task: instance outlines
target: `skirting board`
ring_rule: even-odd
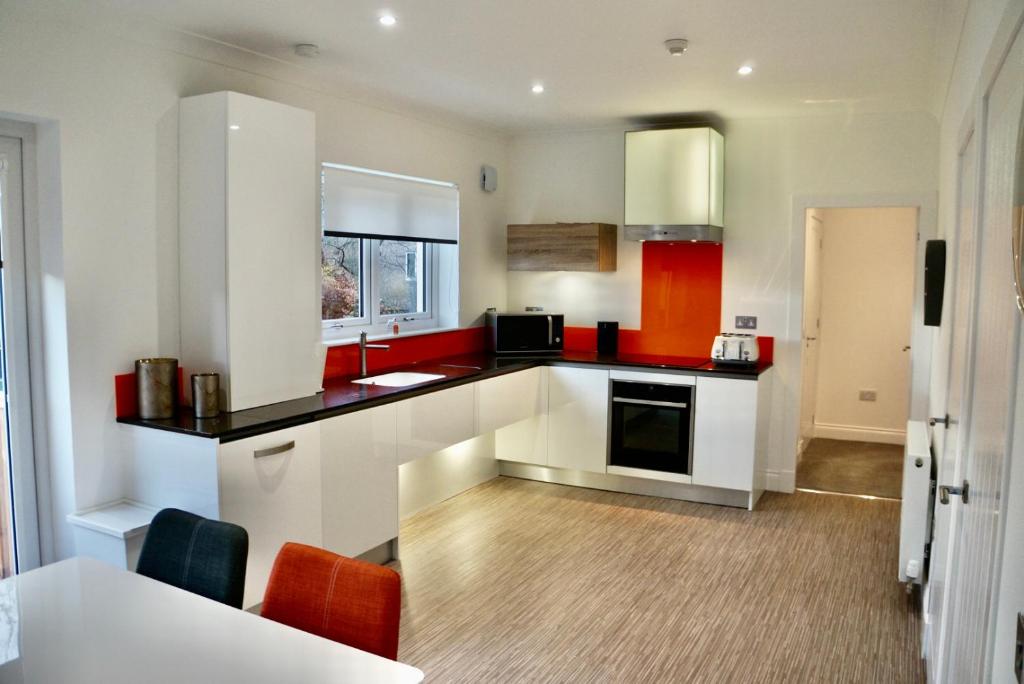
[[[840,440],[901,445],[905,444],[905,430],[901,430],[829,424],[815,423],[814,428],[814,437]]]
[[[721,489],[626,477],[622,476],[563,469],[505,461],[499,461],[500,474],[504,476],[535,480],[551,483],[595,489],[721,505],[743,508],[748,508],[750,493],[745,491]]]

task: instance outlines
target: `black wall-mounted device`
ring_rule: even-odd
[[[946,242],[942,240],[930,240],[926,242],[925,261],[924,286],[924,324],[928,326],[941,326],[945,279],[946,261]]]

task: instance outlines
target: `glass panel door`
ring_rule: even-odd
[[[23,138],[0,135],[0,410],[0,541],[0,576],[4,577],[38,566],[40,561],[31,411],[32,398],[29,383],[28,318],[26,295],[24,228]]]

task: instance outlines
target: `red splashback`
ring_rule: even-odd
[[[379,340],[378,343],[390,345],[388,351],[371,349],[367,351],[368,367],[373,373],[430,359],[480,352],[486,348],[486,327],[477,327],[406,337]],[[325,380],[360,373],[358,343],[329,347],[324,376]]]
[[[641,353],[682,356],[708,356],[714,337],[720,331],[722,276],[722,246],[713,244],[665,243],[647,241],[643,246],[643,258],[640,348],[633,351]]]
[[[714,338],[720,331],[723,246],[707,244],[646,242],[643,246],[641,313],[641,330],[619,328],[619,351],[624,353],[708,357]],[[565,349],[575,351],[596,351],[596,327],[565,327]],[[766,362],[773,362],[774,342],[773,337],[759,337],[760,359]]]

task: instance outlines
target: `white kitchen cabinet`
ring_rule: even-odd
[[[476,391],[474,383],[464,385],[397,402],[398,458],[398,465],[426,456],[476,436]]]
[[[545,414],[547,407],[547,367],[536,367],[483,380],[477,383],[478,427],[478,434],[485,434],[521,421]]]
[[[758,387],[762,381],[717,378],[700,376],[696,378],[695,415],[692,478],[693,484],[714,487],[751,491],[754,487],[758,418]]]
[[[219,92],[181,99],[179,123],[179,240],[181,363],[189,371],[215,371],[221,373],[222,409],[234,411],[316,394],[321,385],[319,356],[320,332],[319,211],[314,114],[289,106],[233,92]]]
[[[548,390],[549,402],[547,432],[548,436],[547,465],[555,467],[601,473],[605,473],[607,462],[609,394],[609,370],[555,366],[548,369]]]
[[[502,428],[495,431],[495,458],[500,461],[510,461],[542,466],[548,464],[548,415],[538,415]]]
[[[276,555],[283,544],[290,541],[322,546],[321,495],[321,435],[319,423],[310,423],[220,445],[217,454],[217,473],[220,519],[240,525],[248,531],[249,549],[245,587],[244,607],[260,603]]]
[[[323,509],[323,546],[329,550],[350,557],[357,556],[398,537],[399,526],[398,472],[396,430],[397,404],[389,404],[326,419],[321,422]]]

